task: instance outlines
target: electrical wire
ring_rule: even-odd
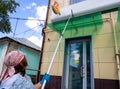
[[[34,31],[31,29],[34,29],[40,26],[42,24],[40,24],[36,26],[27,30],[20,33],[14,35],[18,35],[23,34],[30,31]]]
[[[8,17],[9,19],[13,19],[24,20],[36,20],[40,21],[44,21],[46,20],[40,19],[30,19],[24,18],[12,17]]]
[[[44,22],[46,20],[38,19],[29,19],[23,18],[13,17],[9,17],[9,19],[16,19],[17,20],[16,23],[15,27],[14,32],[11,33],[13,33],[13,37],[17,35],[24,34],[27,32],[32,31],[34,31],[31,29],[34,29],[38,27],[38,26],[42,26],[43,28],[43,24],[41,24],[41,22]],[[36,26],[25,31],[17,34],[15,34],[17,29],[18,21],[21,20],[30,20],[34,21],[35,20],[40,21],[40,22],[40,24]],[[36,33],[37,32],[33,32],[32,35]]]
[[[18,19],[17,19],[15,27],[13,34],[13,38],[15,35],[18,23]]]

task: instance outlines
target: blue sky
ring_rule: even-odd
[[[16,8],[16,13],[10,14],[10,19],[12,30],[15,34],[14,36],[13,33],[8,34],[4,34],[0,32],[0,37],[9,36],[9,37],[13,37],[26,38],[31,41],[35,43],[37,44],[35,45],[41,46],[42,38],[41,32],[42,30],[42,26],[40,24],[44,23],[43,19],[44,21],[45,19],[47,10],[48,0],[16,0],[16,3],[17,1],[20,5],[21,6]],[[13,17],[18,18],[32,19],[34,20],[26,20],[16,19],[12,19]],[[36,19],[41,19],[39,20],[38,20]],[[42,20],[43,21],[39,21],[41,20]]]

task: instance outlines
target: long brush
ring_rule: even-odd
[[[50,71],[55,57],[59,46],[65,31],[69,22],[73,15],[72,9],[71,11],[72,15],[70,15],[66,23],[61,35],[58,42],[55,50],[52,58],[48,69],[47,73],[48,75]],[[46,80],[44,80],[43,84],[41,89],[45,89],[44,88],[46,84]]]

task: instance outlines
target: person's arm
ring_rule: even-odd
[[[38,83],[34,85],[35,89],[41,89],[42,85],[39,83]]]
[[[47,83],[48,83],[50,79],[50,75],[46,73],[45,73],[41,81],[38,83],[34,85],[35,89],[41,89],[42,85],[44,82],[45,79]]]

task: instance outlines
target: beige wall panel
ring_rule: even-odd
[[[60,51],[59,54],[59,58],[58,62],[63,62],[64,60],[64,51]]]
[[[100,77],[99,64],[100,63],[94,63],[94,78],[99,78]]]
[[[113,47],[114,45],[113,34],[104,34],[102,35],[96,35],[96,38],[94,35],[93,42],[93,46],[94,48],[103,47]]]
[[[114,48],[99,48],[98,51],[99,58],[99,62],[115,62],[115,57]]]
[[[112,24],[110,20],[108,21],[104,21],[104,23],[101,28],[97,34],[97,35],[102,34],[112,33],[112,28],[111,24]]]
[[[44,50],[43,48],[44,52],[51,52],[55,51],[56,45],[57,47],[58,40],[54,41],[52,41],[46,42],[44,44]]]
[[[110,13],[104,13],[103,15],[102,13],[102,18],[105,19],[106,18],[110,18]]]
[[[39,73],[43,74],[47,72],[48,68],[50,63],[42,62],[40,71],[42,71]]]
[[[65,6],[65,0],[58,0],[59,6],[61,8]]]
[[[54,52],[44,52],[43,55],[44,60],[41,61],[45,62],[50,62],[53,56]],[[55,54],[54,62],[63,62],[63,52],[61,52],[57,51],[56,56]]]
[[[65,42],[64,44],[65,40],[63,37],[60,43],[59,48],[60,51],[64,51],[64,48],[65,44],[64,46]]]
[[[51,23],[51,19],[50,19],[53,12],[52,13],[51,7],[50,5],[49,9],[50,7],[49,12],[47,20],[47,23]],[[48,25],[47,28],[48,29],[49,29]]]
[[[54,62],[58,62],[59,60],[59,52],[58,50],[55,56],[54,61]],[[48,56],[49,54],[49,60],[50,62],[53,56],[54,52],[49,52]]]
[[[93,61],[95,62],[99,62],[99,58],[98,60],[99,56],[98,53],[98,49],[94,49],[93,52]]]
[[[50,48],[51,42],[44,42],[44,47],[43,51],[45,52],[49,52],[50,50]]]
[[[111,17],[114,21],[116,24],[118,16],[118,11],[113,11],[115,12],[111,12]]]
[[[51,68],[50,74],[53,75],[57,75],[59,66],[58,67],[58,63],[53,63],[52,67]]]
[[[100,73],[100,78],[103,79],[118,79],[117,71],[116,64],[114,63],[99,63]]]
[[[48,31],[50,32],[46,32],[45,35],[45,41],[46,41],[58,40],[59,38],[59,34],[57,32],[53,31]],[[48,39],[49,39],[50,40],[48,40]]]
[[[42,58],[42,62],[49,62],[50,61],[49,54],[50,54],[50,52],[43,52],[43,56],[42,57],[44,57]],[[43,59],[44,58],[44,59]]]
[[[58,76],[62,76],[63,68],[63,62],[59,62],[61,63],[58,63],[58,74],[57,72]]]
[[[65,6],[69,5],[70,0],[64,0],[64,4]]]
[[[49,51],[50,51],[54,52],[58,42],[58,40],[54,41],[51,41],[50,44],[47,45],[50,45],[49,48],[50,46]]]

